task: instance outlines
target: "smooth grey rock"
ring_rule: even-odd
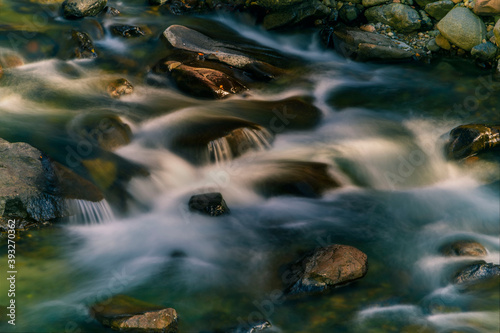
[[[487,43],[482,43],[477,45],[473,47],[471,51],[471,55],[481,60],[487,61],[489,60],[493,60],[495,57],[497,53],[497,48],[494,44],[490,42],[485,42]]]
[[[389,25],[395,29],[404,32],[411,32],[421,28],[421,18],[417,11],[409,6],[399,3],[391,3],[391,4],[369,8],[365,11],[365,15],[369,22],[377,23],[378,22]]]
[[[427,49],[433,52],[437,52],[441,49],[437,44],[435,39],[431,39],[427,44]]]
[[[467,8],[463,7],[458,7],[451,10],[437,25],[437,27],[443,36],[453,44],[465,50],[470,51],[475,46],[481,43],[486,37],[486,28],[484,22]]]

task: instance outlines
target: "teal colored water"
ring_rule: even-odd
[[[181,332],[211,331],[265,318],[280,332],[499,332],[499,285],[463,292],[448,283],[456,268],[475,259],[443,257],[438,250],[444,244],[463,238],[480,241],[488,251],[485,261],[500,264],[500,190],[494,182],[500,179],[499,163],[483,160],[467,166],[445,160],[443,152],[446,136],[454,126],[471,123],[500,123],[500,86],[491,74],[463,61],[441,60],[428,65],[356,64],[322,48],[313,30],[277,35],[224,15],[191,17],[160,14],[140,1],[114,2],[123,15],[101,21],[91,18],[72,22],[61,19],[57,5],[41,5],[35,1],[0,0],[0,51],[15,49],[25,60],[24,66],[4,70],[0,83],[0,138],[28,142],[64,164],[68,157],[66,148],[79,145],[71,130],[85,114],[117,114],[131,126],[135,139],[116,152],[120,157],[118,178],[133,172],[128,161],[148,166],[151,177],[135,177],[121,188],[108,191],[112,214],[105,212],[102,223],[85,223],[85,213],[74,221],[63,221],[52,228],[21,233],[17,242],[16,327],[6,324],[5,307],[8,301],[6,279],[0,279],[0,332],[111,332],[89,316],[88,306],[120,293],[178,310]],[[287,77],[253,86],[247,97],[237,96],[221,101],[201,100],[186,96],[167,83],[160,84],[150,68],[170,52],[160,35],[170,24],[182,24],[233,43],[244,41],[247,47],[269,55],[281,53],[290,60]],[[170,142],[170,133],[188,131],[190,122],[215,117],[234,117],[266,126],[268,119],[257,101],[271,101],[293,96],[307,96],[323,113],[317,126],[283,122],[270,144],[268,135],[256,139],[263,148],[231,160],[219,159],[217,164],[197,166],[180,156]],[[369,270],[365,278],[324,295],[282,302],[272,296],[282,289],[279,268],[307,250],[333,243],[353,245],[368,254]],[[330,173],[343,184],[319,198],[278,197],[267,199],[256,193],[251,184],[260,177],[280,172],[271,162],[284,159],[328,163]],[[217,190],[223,194],[232,214],[214,219],[189,212],[186,205],[192,193]],[[93,36],[99,58],[92,60],[66,60],[64,32],[77,28]],[[111,36],[106,28],[115,23],[147,26],[151,32],[137,40]],[[106,94],[106,82],[123,76],[135,85],[135,93],[115,101]],[[88,159],[108,156],[96,149],[89,153]],[[2,240],[1,267],[6,263],[6,245]],[[82,209],[102,209],[80,203]]]

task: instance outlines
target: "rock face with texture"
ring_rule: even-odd
[[[171,77],[181,91],[196,97],[215,99],[221,99],[240,92],[246,89],[244,85],[234,78],[229,76],[221,71],[208,68],[197,68],[181,64],[182,63],[172,61],[165,64],[169,69]]]
[[[213,216],[217,216],[231,213],[225,201],[220,193],[207,193],[205,194],[195,195],[190,198],[188,205],[190,210],[202,213],[208,215]]]
[[[174,308],[165,308],[147,303],[124,295],[118,295],[107,300],[92,306],[90,310],[92,316],[105,326],[110,327],[115,330],[131,332],[176,333],[177,329],[178,316]]]
[[[499,15],[500,15],[500,1],[496,0],[475,0],[474,13],[478,15],[490,16]]]
[[[425,10],[429,15],[438,20],[441,20],[455,5],[454,1],[448,0],[441,0],[443,1],[438,1],[430,3],[429,4],[425,6]]]
[[[101,192],[92,184],[62,166],[52,162],[49,158],[33,147],[25,143],[10,143],[0,138],[0,228],[4,228],[8,219],[16,219],[16,226],[22,228],[41,225],[59,218],[70,216],[64,199],[80,199],[92,201],[99,201],[103,199]]]
[[[314,0],[303,2],[302,4],[286,7],[266,15],[263,21],[263,25],[267,30],[280,29],[293,26],[304,25],[313,25],[314,21],[318,19],[322,19],[330,15],[331,9],[320,2],[321,1]]]
[[[500,126],[487,126],[480,124],[471,124],[469,125],[463,125],[453,129],[450,133],[450,139],[446,148],[447,152],[448,158],[453,159],[462,159],[486,151],[500,148]]]
[[[88,16],[95,16],[101,12],[105,7],[107,3],[107,0],[67,0],[63,2],[62,7],[64,17],[71,19],[82,18]]]
[[[462,241],[456,241],[450,244],[445,245],[441,247],[440,252],[447,256],[483,256],[487,255],[487,252],[483,245],[474,241],[470,241],[464,240]]]
[[[486,37],[486,28],[484,22],[467,8],[463,7],[458,7],[451,10],[437,25],[437,27],[442,35],[453,44],[465,50],[470,51],[475,46],[481,43]]]
[[[492,60],[495,58],[497,52],[497,48],[494,44],[490,42],[485,42],[487,43],[482,43],[475,46],[471,49],[471,55],[481,60],[487,61]]]
[[[308,254],[289,266],[287,270],[283,275],[288,283],[286,291],[290,295],[313,292],[320,292],[333,287],[341,286],[365,276],[367,272],[367,255],[352,246],[342,245],[330,245]]]
[[[409,32],[417,30],[421,28],[421,18],[417,11],[409,6],[399,3],[393,3],[387,5],[372,7],[365,11],[365,15],[369,22],[377,23],[378,22],[389,25],[394,28],[402,32]]]
[[[354,59],[358,61],[398,61],[411,59],[416,56],[416,51],[409,46],[382,35],[375,33],[363,31],[356,28],[342,28],[334,31],[334,44],[336,50],[346,57]]]
[[[132,84],[126,79],[122,78],[123,79],[118,79],[111,82],[109,84],[107,88],[107,91],[110,96],[114,98],[118,98],[124,95],[132,94],[134,90],[134,88]]]
[[[457,272],[453,278],[453,283],[460,286],[465,286],[480,283],[488,280],[495,279],[500,279],[500,265],[496,265],[491,263],[487,263],[481,260],[471,264]]]

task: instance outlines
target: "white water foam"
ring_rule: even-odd
[[[85,200],[75,199],[71,199],[67,201],[67,202],[70,209],[73,214],[70,218],[70,223],[75,224],[80,224],[91,225],[102,224],[114,220],[114,215],[110,206],[108,202],[104,199],[98,202],[94,202]]]

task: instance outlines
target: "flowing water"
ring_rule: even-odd
[[[93,19],[71,22],[61,19],[57,7],[29,1],[0,0],[0,45],[4,53],[15,44],[26,65],[5,70],[0,82],[0,138],[27,142],[67,165],[71,159],[67,148],[79,149],[71,128],[86,114],[118,115],[132,127],[133,142],[115,151],[120,157],[115,176],[126,180],[137,163],[149,168],[150,177],[136,177],[109,191],[108,201],[93,203],[77,200],[71,202],[78,215],[51,228],[24,232],[17,243],[17,326],[5,324],[6,282],[0,279],[1,332],[110,332],[89,316],[88,306],[118,293],[176,309],[180,315],[180,332],[211,331],[265,318],[271,321],[276,332],[498,332],[500,325],[499,285],[463,292],[448,282],[456,269],[475,258],[441,256],[439,247],[462,238],[480,241],[489,251],[485,261],[500,264],[500,212],[499,165],[481,160],[472,166],[446,161],[443,152],[447,132],[463,123],[500,122],[500,96],[489,72],[478,70],[468,63],[443,59],[427,65],[360,64],[346,60],[331,51],[322,49],[314,31],[275,34],[247,24],[246,17],[234,19],[226,14],[198,17],[165,15],[148,9],[141,0],[114,2],[123,15],[103,20],[104,31],[100,31]],[[275,50],[296,62],[289,77],[253,86],[248,94],[219,101],[200,100],[184,95],[149,69],[168,53],[160,33],[172,24],[182,24],[234,43],[240,40],[257,50]],[[325,295],[285,301],[273,296],[282,289],[279,268],[305,251],[333,243],[353,245],[368,254],[369,270],[365,278]],[[327,191],[319,198],[284,196],[267,198],[255,191],[254,182],[282,173],[282,161],[324,162],[341,187]],[[227,137],[213,139],[189,153],[175,139],[179,133],[190,135],[195,122],[217,122],[221,118],[256,123],[263,128],[244,128],[239,135],[252,146],[239,157],[232,154]],[[274,127],[259,103],[297,96],[307,96],[321,111],[321,119],[314,125],[283,119]],[[99,58],[91,60],[64,60],[62,34],[71,28],[85,29],[94,37]],[[221,191],[232,214],[213,218],[191,213],[186,206],[192,194]],[[114,23],[147,25],[152,33],[136,40],[111,36],[105,28]],[[135,85],[135,92],[118,100],[107,97],[105,81],[126,76]],[[96,148],[84,154],[86,159],[109,156]],[[6,251],[0,257],[6,264]]]

